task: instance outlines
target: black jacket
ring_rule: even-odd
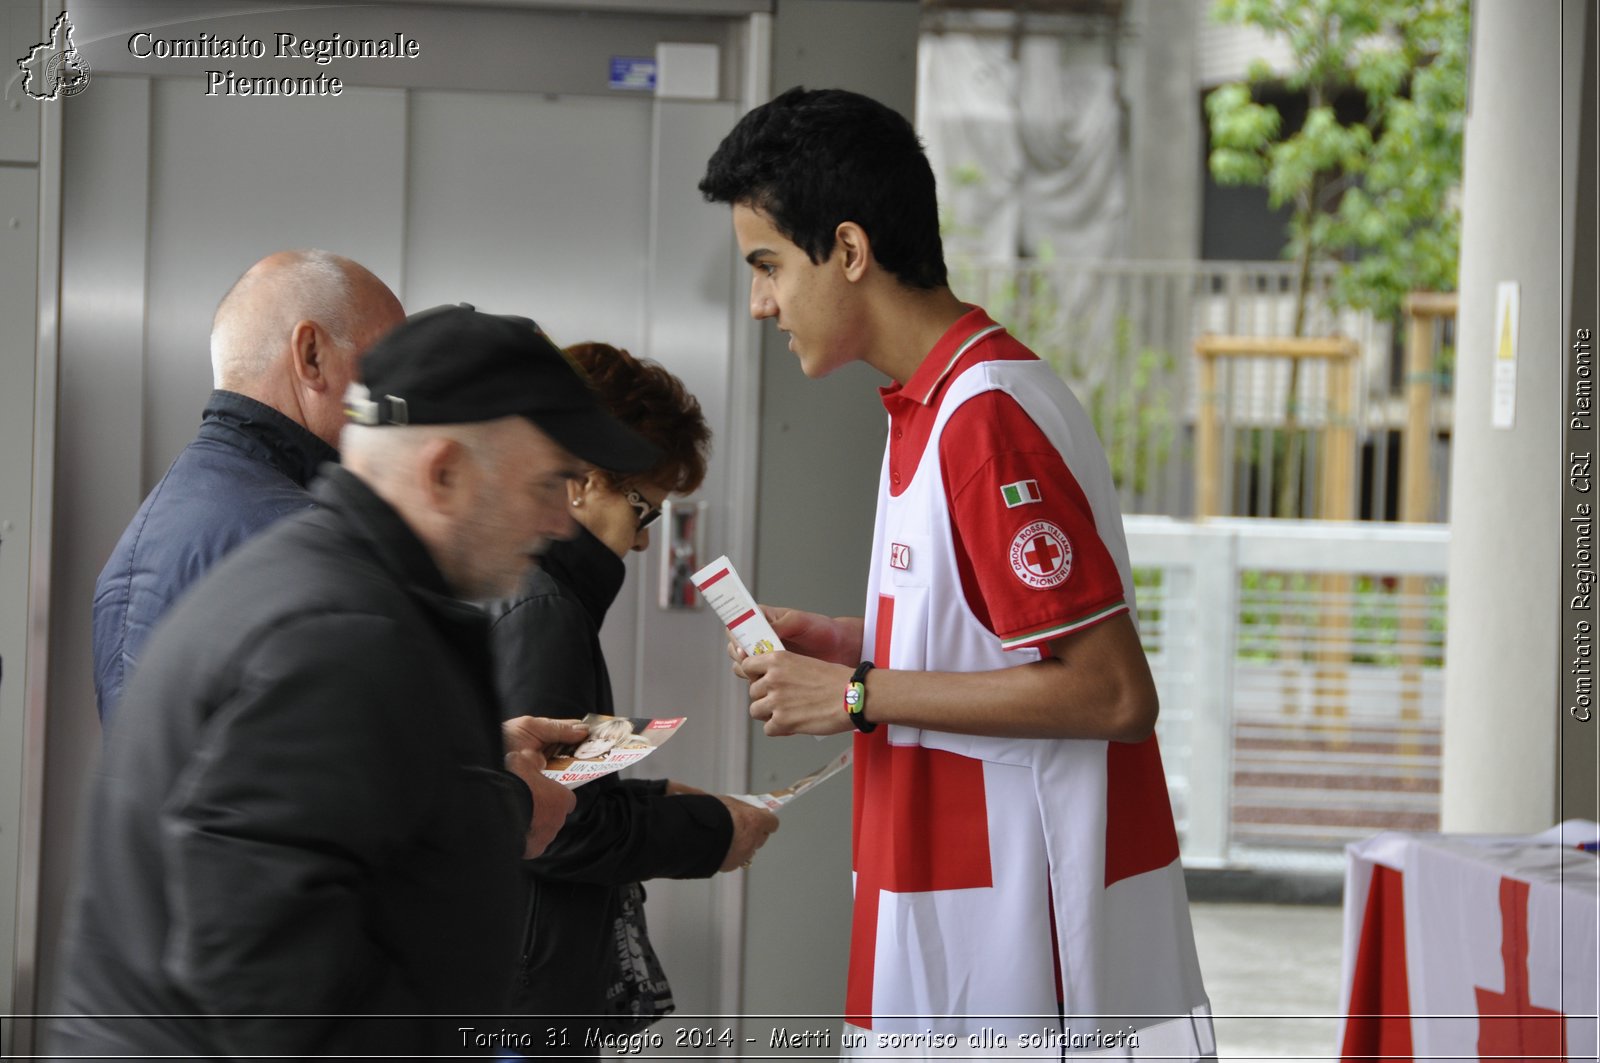
[[[482,611],[453,599],[429,554],[397,513],[346,470],[327,465],[313,492],[321,508],[284,520],[237,550],[172,608],[126,691],[96,779],[64,948],[64,975],[51,1049],[94,1056],[463,1052],[459,1021],[403,1017],[503,1012],[520,924],[518,874],[530,806],[528,787],[505,771]],[[387,1021],[342,1016],[400,1015]]]
[[[578,788],[576,809],[543,855],[525,863],[529,893],[520,980],[513,1005],[524,1013],[565,1016],[593,1015],[603,1005],[605,964],[621,886],[654,878],[702,878],[716,874],[732,840],[732,817],[719,799],[708,795],[664,796],[665,780],[622,780],[612,774]],[[615,704],[598,634],[605,615],[623,584],[625,564],[607,547],[580,526],[578,538],[552,546],[517,597],[491,606],[493,643],[500,698],[508,718],[526,714],[578,718],[591,711],[614,716]]]
[[[314,504],[306,488],[321,463],[336,461],[338,454],[316,435],[277,411],[247,396],[217,389],[208,400],[196,439],[185,447],[130,521],[96,582],[93,612],[93,647],[97,703],[102,720],[108,720],[119,701],[126,678],[155,625],[185,590],[234,548],[283,517],[309,508]]]

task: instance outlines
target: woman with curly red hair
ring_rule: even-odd
[[[742,867],[779,823],[771,813],[726,796],[711,795],[671,780],[625,780],[611,774],[577,789],[577,808],[540,858],[524,862],[528,907],[515,1004],[524,1013],[568,1018],[540,1020],[557,1035],[534,1031],[544,1054],[598,1057],[589,1033],[634,1033],[673,1009],[669,989],[645,932],[642,882],[654,878],[698,878]],[[651,528],[667,496],[697,490],[705,475],[711,435],[698,403],[678,378],[659,365],[604,343],[581,343],[566,349],[611,413],[659,448],[663,459],[647,472],[623,476],[598,468],[569,483],[570,511],[580,527],[576,538],[552,545],[515,598],[491,606],[497,681],[505,714],[579,718],[592,712],[616,716],[611,685],[599,638],[601,624],[625,577],[624,556],[648,548]]]

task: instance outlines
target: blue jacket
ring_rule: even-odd
[[[337,452],[308,430],[272,408],[240,394],[219,390],[210,395],[197,437],[179,455],[131,520],[97,580],[93,609],[93,657],[98,710],[103,723],[114,712],[125,682],[152,630],[175,601],[195,581],[235,547],[284,516],[314,506],[306,487],[321,463],[337,460]]]

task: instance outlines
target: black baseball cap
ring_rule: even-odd
[[[577,457],[603,469],[622,473],[647,472],[663,459],[660,450],[606,411],[580,371],[533,321],[522,317],[482,313],[467,303],[430,309],[411,316],[373,345],[361,361],[359,374],[366,396],[357,387],[346,401],[346,415],[353,424],[402,425],[475,423],[511,416],[523,416]]]

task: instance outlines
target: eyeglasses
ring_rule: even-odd
[[[652,506],[636,489],[628,489],[624,494],[625,501],[635,510],[638,519],[637,528],[641,530],[649,526],[661,516],[663,510],[658,506]]]

